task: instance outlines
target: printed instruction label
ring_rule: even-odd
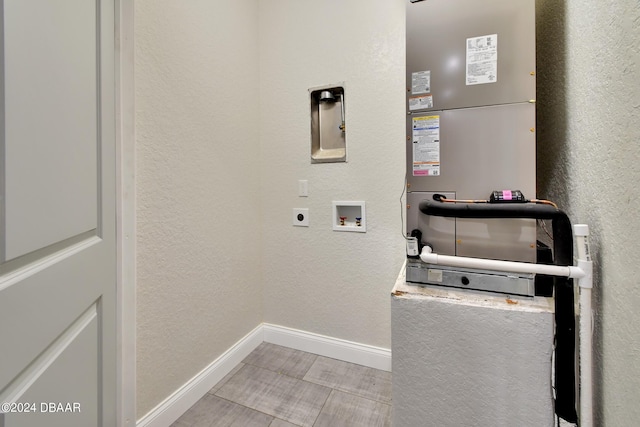
[[[422,109],[433,108],[433,95],[421,95],[419,96],[409,97],[409,110],[412,111]]]
[[[497,82],[497,59],[498,55],[497,44],[497,34],[493,34],[479,37],[469,38],[466,41],[466,85],[471,85],[493,83]]]
[[[436,176],[440,175],[440,115],[431,115],[433,116],[413,117],[412,123],[413,161],[413,176]]]
[[[412,89],[411,94],[427,94],[431,92],[430,87],[430,70],[425,71],[415,72],[412,73]]]

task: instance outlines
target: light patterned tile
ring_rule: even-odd
[[[277,418],[274,418],[274,419],[270,425],[269,427],[299,427],[299,426]]]
[[[333,390],[313,427],[391,427],[391,406],[386,404],[335,390]]]
[[[216,392],[217,396],[301,426],[312,426],[327,398],[331,390],[323,386],[306,382],[261,368],[246,363],[232,378]]]
[[[213,394],[220,388],[245,364],[241,363],[240,363],[234,367],[229,373],[214,386],[208,393]]]
[[[243,411],[238,415],[231,424],[226,424],[214,422],[210,427],[271,427],[274,417],[268,415],[245,407],[243,407]]]
[[[248,356],[242,362],[257,366],[300,379],[304,376],[315,360],[317,355],[285,347],[277,345],[271,343],[263,342]]]
[[[195,404],[172,425],[172,427],[250,427],[268,427],[274,418],[267,415],[228,401],[212,395],[207,394]]]
[[[391,402],[391,373],[359,365],[333,359],[321,356],[317,356],[316,360],[303,379],[311,382],[358,395],[362,397],[383,402]]]

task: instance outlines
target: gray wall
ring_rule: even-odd
[[[640,221],[638,217],[640,202],[637,192],[640,181],[640,109],[640,4],[635,0],[609,1],[576,1],[538,0],[538,196],[553,199],[569,213],[573,222],[589,224],[592,234],[592,250],[595,257],[595,401],[598,425],[621,426],[636,425],[640,415],[639,397],[640,359],[640,293],[637,288],[637,279],[640,275]]]
[[[553,302],[552,298],[520,299],[512,300],[499,296],[469,293],[464,290],[423,288],[404,285],[404,277],[400,277],[391,299],[393,346],[392,376],[393,394],[393,427],[444,426],[524,426],[547,427],[555,425],[551,393],[551,379],[553,344]]]
[[[404,0],[389,0],[260,0],[260,108],[262,209],[265,315],[265,322],[390,349],[390,313],[388,296],[404,258],[399,199],[403,188],[404,170]],[[310,123],[309,88],[344,82],[348,163],[310,164]],[[367,233],[339,232],[332,230],[332,200],[366,201]],[[293,207],[309,207],[310,228],[292,227]],[[309,198],[300,198],[297,194],[298,179],[309,180]]]
[[[371,345],[390,348],[389,293],[404,258],[399,199],[404,177],[404,1],[400,0],[315,1],[307,0],[195,1],[136,0],[136,94],[138,226],[137,289],[137,377],[138,417],[146,414],[263,321]],[[348,164],[310,165],[309,87],[341,82],[346,85]],[[331,200],[365,200],[367,204],[367,233],[338,233],[331,230]],[[291,226],[293,207],[309,207],[312,226],[303,229]],[[301,199],[297,195],[298,179],[309,180],[309,198]]]
[[[165,0],[137,0],[135,14],[136,63],[137,203],[137,375],[138,417],[142,416],[170,395],[262,322],[262,291],[260,204],[260,154],[258,125],[258,1],[204,0],[181,2]]]
[[[382,347],[390,347],[389,293],[403,257],[399,202],[404,166],[404,0],[313,1],[309,0],[192,1],[136,0],[136,101],[138,220],[137,336],[138,412],[141,417],[263,321]],[[600,425],[633,425],[640,416],[638,401],[640,298],[634,279],[639,273],[638,198],[632,192],[640,177],[637,113],[640,104],[639,73],[640,12],[636,0],[614,2],[539,0],[538,95],[538,195],[557,201],[576,221],[591,225],[596,265],[596,404]],[[310,165],[307,90],[311,87],[346,82],[348,164]],[[367,200],[368,233],[341,233],[330,231],[330,201],[339,200]],[[292,207],[310,207],[312,226],[307,229],[290,226]],[[309,179],[309,199],[297,198],[297,179]]]

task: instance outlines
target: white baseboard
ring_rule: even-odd
[[[378,369],[391,372],[391,350],[358,343],[275,325],[264,323],[264,341],[344,361]]]
[[[143,417],[137,421],[136,427],[168,427],[209,391],[216,384],[230,372],[260,344],[264,341],[263,336],[263,325],[261,324],[235,344],[213,362]]]
[[[263,323],[254,329],[208,366],[139,420],[135,423],[137,427],[168,427],[175,421],[231,371],[263,341],[340,360],[391,372],[391,350],[362,344],[271,324]]]

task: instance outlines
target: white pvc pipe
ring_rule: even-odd
[[[579,278],[584,276],[583,272],[579,267],[569,266],[561,266],[508,261],[486,259],[466,257],[441,255],[432,253],[430,247],[424,246],[419,258],[425,263],[455,267],[502,271],[520,273],[528,273],[539,274],[572,278]]]
[[[587,225],[574,225],[574,233],[576,237],[577,255],[577,266],[560,266],[507,261],[433,254],[429,246],[424,246],[419,258],[425,263],[455,267],[502,271],[520,273],[529,273],[576,278],[580,293],[580,309],[579,332],[580,343],[579,350],[580,360],[579,367],[579,379],[580,383],[579,398],[579,419],[581,427],[593,427],[592,386],[592,312],[591,304],[592,272],[593,268],[588,240],[589,231]]]
[[[592,293],[592,264],[588,239],[589,231],[587,225],[574,225],[574,233],[576,237],[577,257],[578,266],[585,271],[585,277],[578,280],[580,295],[579,299],[580,303],[579,338],[580,371],[579,375],[580,381],[579,408],[579,419],[581,427],[593,427],[592,384],[592,374],[593,370],[592,359],[592,307],[591,303]]]

